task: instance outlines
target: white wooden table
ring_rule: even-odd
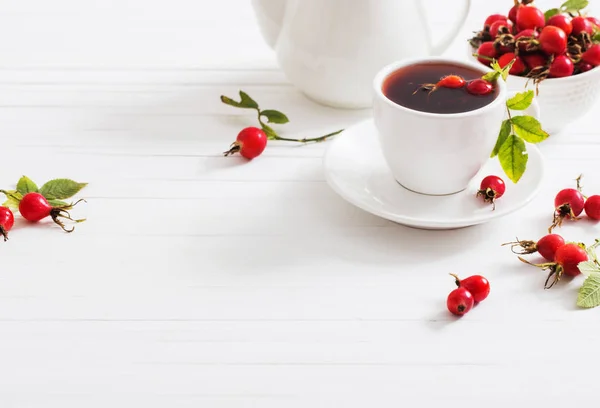
[[[515,214],[485,225],[443,233],[409,229],[364,213],[337,197],[325,184],[320,160],[327,144],[304,146],[272,142],[263,156],[251,162],[221,155],[241,128],[255,123],[252,114],[220,104],[220,94],[234,96],[242,88],[266,106],[285,111],[292,121],[280,129],[288,136],[313,136],[353,124],[370,116],[370,111],[337,111],[310,102],[285,80],[255,26],[249,2],[181,0],[53,0],[0,0],[0,127],[1,142],[0,187],[10,187],[23,173],[40,182],[57,176],[90,182],[81,195],[89,200],[73,213],[89,219],[68,235],[49,222],[30,227],[19,221],[0,251],[0,406],[4,408],[187,407],[446,407],[569,406],[597,400],[596,347],[600,338],[600,310],[577,310],[574,299],[582,278],[543,291],[544,273],[520,263],[501,242],[540,237],[551,218],[553,194],[583,172],[587,190],[600,192],[598,125],[596,113],[541,146],[549,165],[543,190],[533,203]],[[490,297],[460,321],[448,315],[444,299],[454,285],[448,273],[487,275],[493,288]],[[468,25],[449,53],[463,53],[464,40],[495,3],[503,11],[511,1],[476,1]],[[583,221],[560,229],[567,239],[589,242],[600,235],[600,226]]]

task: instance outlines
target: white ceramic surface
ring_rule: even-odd
[[[514,212],[532,200],[539,191],[544,175],[544,162],[538,148],[533,145],[528,145],[529,158],[527,170],[518,184],[511,183],[503,173],[497,159],[489,159],[464,191],[456,194],[444,196],[432,196],[415,193],[399,185],[394,178],[382,155],[377,136],[377,131],[372,120],[367,120],[348,129],[337,137],[329,147],[324,158],[324,169],[328,183],[342,198],[362,209],[373,214],[404,225],[426,229],[450,229],[466,227],[487,222]],[[507,183],[505,195],[496,201],[496,209],[476,197],[480,178],[490,174],[500,175]]]
[[[382,66],[401,59],[425,55],[439,55],[447,48],[462,26],[470,8],[470,0],[464,0],[465,7],[459,8],[459,18],[442,43],[434,45],[427,30],[427,11],[419,0],[315,0],[253,0],[252,4],[266,42],[275,48],[279,64],[289,80],[310,98],[325,105],[341,108],[366,108],[372,106],[371,80]]]
[[[444,63],[461,65],[479,70],[482,75],[489,70],[470,62],[463,63],[445,58],[432,57],[404,60],[389,65],[381,69],[373,81],[374,102],[373,111],[374,122],[377,128],[384,156],[397,181],[408,189],[425,194],[439,195],[452,194],[465,189],[469,182],[487,160],[496,142],[501,123],[506,113],[505,102],[507,98],[506,86],[503,81],[498,81],[499,94],[491,103],[473,111],[451,114],[436,114],[413,110],[394,103],[383,94],[382,84],[390,74],[401,68],[417,64]]]
[[[543,128],[552,135],[562,132],[569,124],[577,121],[587,114],[600,98],[600,67],[585,73],[563,78],[549,78],[541,82],[538,87],[539,93],[537,97],[541,112],[541,120]],[[508,90],[521,92],[527,89],[536,89],[535,84],[527,78],[511,75],[507,79]],[[468,58],[482,66],[472,54],[475,52],[472,47],[468,46]]]

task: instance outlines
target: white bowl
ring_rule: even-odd
[[[587,72],[563,78],[547,78],[539,83],[539,93],[536,98],[539,104],[542,128],[551,134],[559,133],[571,123],[576,121],[588,113],[591,108],[597,103],[600,96],[600,66]],[[508,90],[522,92],[527,89],[535,90],[535,84],[528,78],[510,75],[507,80]],[[478,61],[472,54],[477,51],[468,45],[469,59]]]

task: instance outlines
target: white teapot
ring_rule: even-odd
[[[468,14],[471,0],[465,0],[460,19],[442,42],[436,45],[432,44],[425,17],[426,13],[422,0],[251,0],[264,39],[275,50],[279,64],[288,79],[309,98],[324,105],[340,108],[367,108],[372,106],[372,80],[380,68],[394,61],[406,58],[442,54],[460,30]],[[456,3],[449,0],[438,0],[445,3]]]

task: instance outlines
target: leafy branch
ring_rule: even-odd
[[[240,90],[239,92],[240,100],[236,101],[226,96],[222,95],[220,98],[223,103],[237,108],[248,109],[252,109],[256,111],[259,124],[269,140],[277,140],[304,143],[317,142],[321,142],[342,132],[344,129],[339,130],[316,138],[306,138],[298,139],[283,137],[281,136],[270,126],[267,123],[276,124],[284,124],[289,122],[288,117],[280,111],[271,109],[261,110],[257,102],[246,93]],[[266,119],[266,123],[262,118]]]

